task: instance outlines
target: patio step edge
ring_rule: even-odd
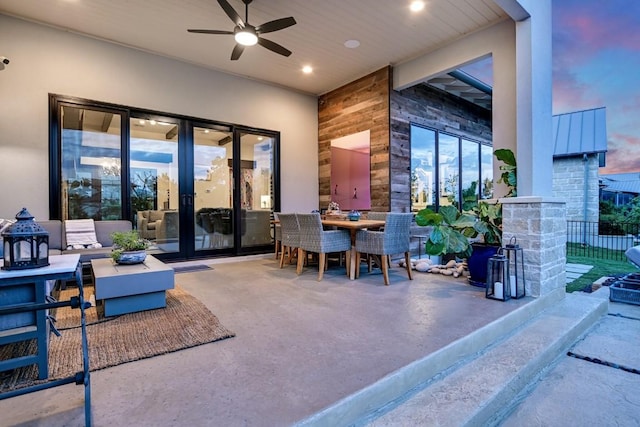
[[[428,382],[419,391],[413,390],[402,399],[353,424],[377,427],[407,425],[457,426],[496,426],[522,398],[522,393],[528,386],[552,367],[580,337],[585,335],[601,317],[607,314],[608,301],[591,297],[587,294],[573,293],[536,316],[512,334],[495,345],[488,347],[474,358],[445,376]]]
[[[557,305],[565,299],[565,292],[563,287],[541,297],[534,299],[503,317],[427,356],[393,372],[367,387],[296,423],[297,426],[333,426],[364,425],[370,420],[407,400],[407,395],[414,394],[428,384],[461,367],[478,357],[488,346],[493,345],[511,335],[525,324],[536,318],[540,313]]]

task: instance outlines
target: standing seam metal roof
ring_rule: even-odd
[[[554,157],[565,157],[586,154],[603,153],[607,151],[606,112],[605,106],[599,108],[556,115],[552,117],[554,152]]]

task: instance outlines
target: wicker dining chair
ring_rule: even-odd
[[[279,213],[278,217],[280,225],[281,243],[280,268],[283,268],[285,261],[286,257],[289,264],[298,254],[298,249],[300,242],[300,230],[296,213]]]
[[[412,276],[410,254],[410,230],[413,218],[413,213],[395,213],[391,212],[387,214],[385,226],[383,231],[367,230],[359,230],[356,235],[355,249],[356,251],[356,266],[360,263],[361,254],[378,255],[381,259],[380,264],[384,279],[385,285],[389,285],[389,276],[388,274],[389,264],[386,259],[388,255],[404,253],[407,273],[410,280],[412,280]],[[359,275],[359,269],[356,269],[356,279]]]
[[[379,220],[386,221],[387,216],[389,212],[377,212],[371,211],[366,214],[366,219],[371,220]],[[367,254],[366,261],[369,274],[372,270],[372,267],[374,260],[373,256]],[[390,263],[390,256],[385,257],[385,259]],[[385,228],[383,226],[375,231],[381,231]],[[380,261],[382,262],[382,258]]]
[[[349,231],[344,229],[336,230],[324,230],[319,212],[310,214],[297,214],[298,221],[300,226],[300,242],[297,269],[297,273],[301,275],[304,261],[308,252],[318,253],[319,257],[319,270],[318,281],[322,280],[324,272],[327,266],[327,254],[337,252],[347,252],[351,250],[351,236]],[[349,261],[350,257],[347,254],[346,273],[347,275],[350,266]]]

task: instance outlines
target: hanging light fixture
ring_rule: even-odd
[[[32,219],[34,218],[25,207],[15,217],[17,221],[2,231],[4,259],[3,270],[18,270],[43,267],[49,265],[48,253],[49,247],[49,233]]]
[[[258,37],[255,31],[252,27],[248,26],[241,29],[238,26],[238,30],[234,34],[235,41],[240,44],[246,46],[252,46],[258,43]]]

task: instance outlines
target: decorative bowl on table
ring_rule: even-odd
[[[361,218],[361,214],[359,211],[353,210],[347,214],[347,218],[351,221],[357,221]]]

